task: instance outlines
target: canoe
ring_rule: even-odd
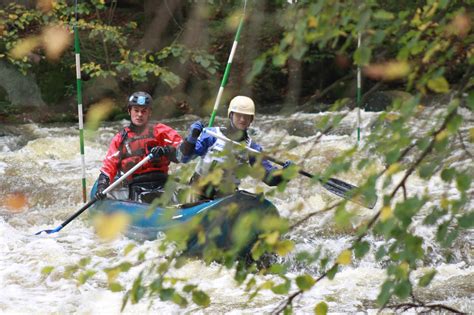
[[[187,224],[194,224],[194,228],[198,219],[199,228],[194,231],[205,231],[206,239],[204,243],[201,234],[199,242],[197,233],[190,236],[187,245],[187,252],[191,254],[199,254],[210,244],[224,250],[229,249],[237,242],[243,252],[248,252],[262,230],[255,222],[245,226],[246,243],[242,246],[242,239],[235,240],[234,225],[239,224],[240,229],[244,218],[249,222],[248,218],[253,215],[260,222],[265,217],[278,217],[278,210],[269,200],[246,191],[240,190],[231,195],[213,200],[190,204],[174,205],[166,208],[158,207],[151,209],[149,204],[135,202],[128,200],[119,200],[111,199],[99,200],[88,210],[92,216],[101,213],[105,214],[124,213],[130,216],[130,222],[124,234],[128,237],[137,241],[154,240],[161,234],[176,228],[186,228]],[[91,196],[95,195],[97,185],[93,186]]]

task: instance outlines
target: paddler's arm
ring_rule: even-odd
[[[270,186],[276,186],[280,184],[280,183],[284,181],[284,179],[280,174],[276,175],[275,176],[274,172],[280,169],[276,167],[271,164],[271,162],[265,159],[262,159],[261,164],[262,166],[265,170],[265,175],[263,179],[264,183]],[[250,145],[251,148],[256,150],[260,152],[262,151],[262,147],[254,142],[252,141]],[[249,159],[250,164],[253,165],[256,161],[256,160],[255,156],[250,156]],[[290,161],[286,161],[282,169],[284,169],[291,165],[293,163]]]

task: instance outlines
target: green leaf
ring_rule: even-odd
[[[192,291],[197,288],[197,285],[193,285],[187,284],[189,285],[184,286],[183,291],[184,292],[188,293]]]
[[[393,13],[383,10],[376,10],[378,11],[374,12],[373,16],[375,19],[384,20],[391,20],[395,17]]]
[[[346,211],[344,207],[338,207],[335,214],[335,221],[339,226],[343,227],[347,227],[351,224],[350,220],[353,216],[353,214],[352,214],[347,211]]]
[[[79,266],[84,267],[88,265],[91,261],[91,257],[87,257],[80,259],[79,264]]]
[[[380,306],[382,306],[386,304],[386,303],[390,298],[393,293],[392,290],[394,285],[392,281],[388,280],[386,280],[382,286],[382,288],[377,298],[377,304]]]
[[[445,93],[449,92],[449,84],[446,79],[443,76],[439,76],[439,77],[429,80],[427,84],[428,88],[437,93]]]
[[[371,54],[372,52],[370,48],[363,46],[362,46],[355,51],[354,56],[354,60],[356,65],[363,66],[369,64],[371,59]]]
[[[456,133],[458,131],[461,126],[463,122],[463,118],[461,115],[457,114],[448,122],[446,129],[452,134]]]
[[[129,262],[125,262],[121,263],[118,267],[120,268],[120,271],[125,272],[129,271],[132,266],[133,265]]]
[[[54,269],[54,267],[52,266],[46,266],[41,269],[41,274],[45,275],[49,275]]]
[[[305,291],[306,291],[312,288],[315,283],[315,280],[309,275],[305,274],[305,275],[298,276],[296,279],[296,283],[300,290]]]
[[[175,293],[175,289],[173,288],[164,288],[160,290],[159,295],[161,300],[164,301],[168,301],[172,300]]]
[[[287,271],[287,266],[286,266],[282,264],[274,264],[270,266],[269,271],[270,273],[282,275],[286,273]]]
[[[246,78],[246,82],[249,83],[258,75],[261,73],[264,67],[266,62],[266,58],[264,57],[259,57],[261,58],[257,58],[253,63],[252,69],[250,73],[248,74]]]
[[[458,223],[461,228],[468,229],[474,227],[474,212],[470,212],[468,213],[463,215],[457,219],[458,221]]]
[[[336,265],[338,264],[334,265],[331,269],[327,271],[327,276],[329,280],[335,279],[334,278],[338,270],[338,265]]]
[[[83,284],[94,275],[95,275],[96,271],[92,270],[87,270],[79,275],[78,280],[79,284]]]
[[[438,272],[435,270],[431,270],[427,272],[419,279],[418,285],[421,287],[426,287],[429,285],[436,274]]]
[[[139,302],[144,295],[146,291],[144,287],[142,285],[141,287],[142,276],[141,272],[138,277],[135,279],[133,283],[132,288],[130,291],[130,297],[132,304],[135,304]]]
[[[328,306],[324,301],[317,304],[314,310],[314,314],[317,315],[326,315],[328,310]]]
[[[457,229],[453,229],[455,230],[450,231],[446,236],[444,240],[442,241],[442,245],[447,248],[451,246],[452,246],[453,243],[458,236],[459,234],[459,230]]]
[[[437,232],[436,234],[436,238],[438,242],[443,242],[443,241],[446,237],[448,230],[448,226],[449,228],[450,221],[446,221],[448,222],[444,222],[438,226]]]
[[[282,294],[280,295],[287,294],[289,291],[291,282],[290,284],[290,282],[287,278],[285,281],[285,282],[278,285],[272,287],[271,289],[273,293],[278,294]]]
[[[285,65],[288,57],[286,54],[280,53],[276,55],[274,55],[272,60],[273,64],[274,65],[278,67]]]
[[[468,175],[464,173],[461,173],[456,176],[456,183],[459,190],[463,191],[467,191],[469,188],[471,183],[471,179]]]
[[[468,95],[467,100],[467,104],[471,111],[474,111],[474,91],[471,91]]]
[[[113,282],[114,283],[110,283],[109,286],[110,291],[115,292],[120,292],[124,290],[124,289],[119,283]]]
[[[429,215],[427,215],[423,221],[423,224],[428,225],[434,225],[437,221],[437,220],[443,216],[448,212],[444,210],[436,207],[435,207]]]
[[[175,291],[175,293],[172,298],[173,303],[174,303],[182,307],[186,307],[188,304],[187,300],[183,297],[177,293]]]
[[[412,288],[411,284],[409,280],[405,280],[395,285],[394,290],[395,295],[402,299],[409,297],[412,290]]]
[[[456,174],[456,170],[453,168],[447,168],[442,170],[441,175],[442,180],[446,182],[451,182],[455,176]]]
[[[420,168],[419,173],[420,177],[424,179],[428,179],[431,178],[434,171],[436,167],[437,166],[433,164],[430,164],[426,165],[422,165]]]
[[[366,241],[360,241],[362,242],[357,242],[354,246],[354,253],[356,258],[359,259],[360,259],[365,256],[365,254],[369,251],[370,247],[370,244]]]
[[[129,254],[136,246],[136,245],[132,243],[130,244],[129,244],[125,247],[124,252],[124,254],[125,256]]]
[[[194,290],[192,294],[192,300],[198,305],[204,307],[208,307],[210,304],[210,297],[204,292],[200,290]]]

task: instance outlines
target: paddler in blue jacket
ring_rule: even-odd
[[[201,197],[207,199],[212,199],[229,194],[238,189],[241,180],[235,174],[235,167],[230,169],[225,163],[232,164],[231,158],[239,165],[248,164],[252,166],[256,163],[257,159],[255,155],[248,154],[248,151],[240,149],[236,150],[232,150],[233,155],[225,154],[232,145],[227,141],[215,137],[203,131],[203,124],[199,121],[195,121],[190,127],[189,134],[180,145],[177,151],[177,159],[182,163],[186,163],[200,156],[200,159],[196,167],[195,172],[191,179],[191,183],[195,183],[201,178],[206,176],[215,170],[218,165],[225,170],[219,185],[215,186],[210,183],[204,186],[201,192]],[[228,121],[224,127],[213,127],[209,129],[215,133],[234,141],[240,142],[253,149],[261,152],[263,148],[250,138],[248,133],[248,129],[255,117],[255,105],[252,99],[246,96],[236,96],[231,101],[228,108]],[[282,175],[272,175],[277,168],[272,166],[268,160],[262,159],[261,164],[265,171],[265,175],[263,181],[270,186],[275,186],[283,181]],[[287,161],[283,167],[285,168],[291,165],[291,161]]]

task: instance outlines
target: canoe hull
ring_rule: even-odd
[[[199,256],[209,247],[225,250],[233,249],[235,255],[242,256],[247,255],[258,236],[263,231],[257,222],[265,217],[279,216],[275,206],[269,201],[260,196],[255,195],[245,191],[238,191],[231,195],[214,200],[195,204],[165,208],[157,207],[150,210],[150,205],[131,201],[115,200],[109,199],[97,201],[89,210],[92,215],[103,214],[124,213],[130,216],[130,222],[124,234],[128,237],[140,241],[156,239],[162,233],[166,233],[171,230],[188,231],[189,235],[186,253]]]

